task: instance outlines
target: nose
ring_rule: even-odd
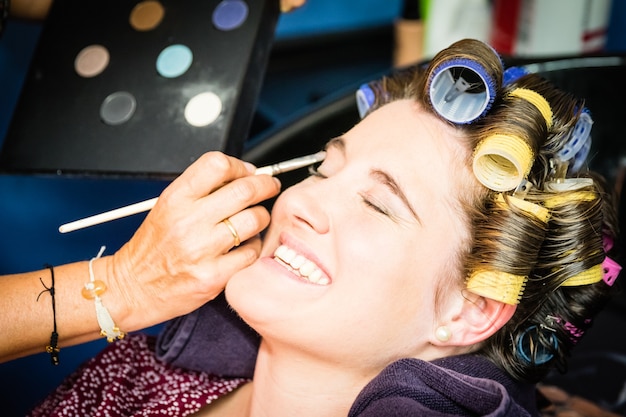
[[[289,220],[294,226],[299,227],[312,229],[317,233],[324,234],[329,232],[331,223],[329,214],[329,210],[332,206],[327,187],[321,186],[320,182],[306,184],[306,181],[289,188],[283,192],[275,203],[273,216],[283,216]]]

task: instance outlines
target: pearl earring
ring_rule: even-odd
[[[450,329],[446,326],[441,326],[436,329],[435,334],[436,338],[441,342],[447,342],[451,337],[451,333]]]

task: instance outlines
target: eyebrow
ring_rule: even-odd
[[[411,204],[397,181],[390,174],[383,170],[379,169],[372,169],[370,172],[370,176],[374,178],[376,181],[390,189],[391,192],[399,198],[411,213],[420,225],[422,225],[421,219]],[[346,149],[345,141],[343,137],[337,137],[330,140],[327,144],[325,148],[327,150],[332,147],[336,149],[345,155]]]
[[[340,151],[341,153],[345,155],[345,147],[346,147],[344,138],[342,137],[337,137],[330,139],[327,143],[324,149],[325,150],[327,150],[333,147]]]
[[[373,169],[370,171],[370,175],[377,180],[377,181],[390,189],[392,193],[398,197],[408,209],[415,218],[420,225],[423,223],[417,213],[411,204],[400,186],[391,175],[384,171],[379,169]]]

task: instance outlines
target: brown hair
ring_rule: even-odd
[[[477,353],[488,357],[514,378],[533,382],[539,380],[554,366],[563,369],[571,350],[591,324],[594,316],[603,308],[614,288],[602,281],[576,286],[563,286],[567,280],[601,265],[606,255],[614,258],[614,249],[604,250],[603,237],[617,242],[616,206],[613,192],[599,175],[588,171],[581,173],[568,172],[556,155],[566,145],[585,103],[556,88],[536,74],[527,74],[502,87],[503,71],[500,59],[491,47],[476,40],[462,40],[441,52],[426,66],[422,65],[403,70],[371,85],[377,97],[370,111],[394,100],[410,98],[419,101],[424,107],[440,117],[430,105],[428,87],[433,71],[443,60],[454,57],[477,60],[492,73],[497,89],[495,98],[488,112],[481,118],[471,123],[457,126],[467,139],[467,147],[473,151],[482,140],[494,134],[507,134],[523,139],[531,150],[533,157],[529,172],[524,176],[530,187],[521,194],[521,198],[549,211],[549,219],[545,221],[512,203],[510,199],[519,197],[516,191],[498,192],[482,187],[469,196],[464,192],[459,203],[467,220],[471,240],[459,255],[459,276],[465,279],[477,270],[484,269],[525,277],[525,289],[521,292],[515,314],[502,328],[478,347]],[[510,92],[520,88],[531,90],[546,100],[552,112],[551,121],[531,102]],[[590,178],[574,191],[554,191],[548,185],[565,178]],[[442,288],[448,288],[449,283],[442,283]]]

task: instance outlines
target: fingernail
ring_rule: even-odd
[[[278,178],[274,177],[272,177],[275,182],[279,188],[281,188],[282,184],[280,180]]]
[[[249,173],[254,174],[256,170],[256,166],[248,162],[244,162],[244,165],[246,169]]]

